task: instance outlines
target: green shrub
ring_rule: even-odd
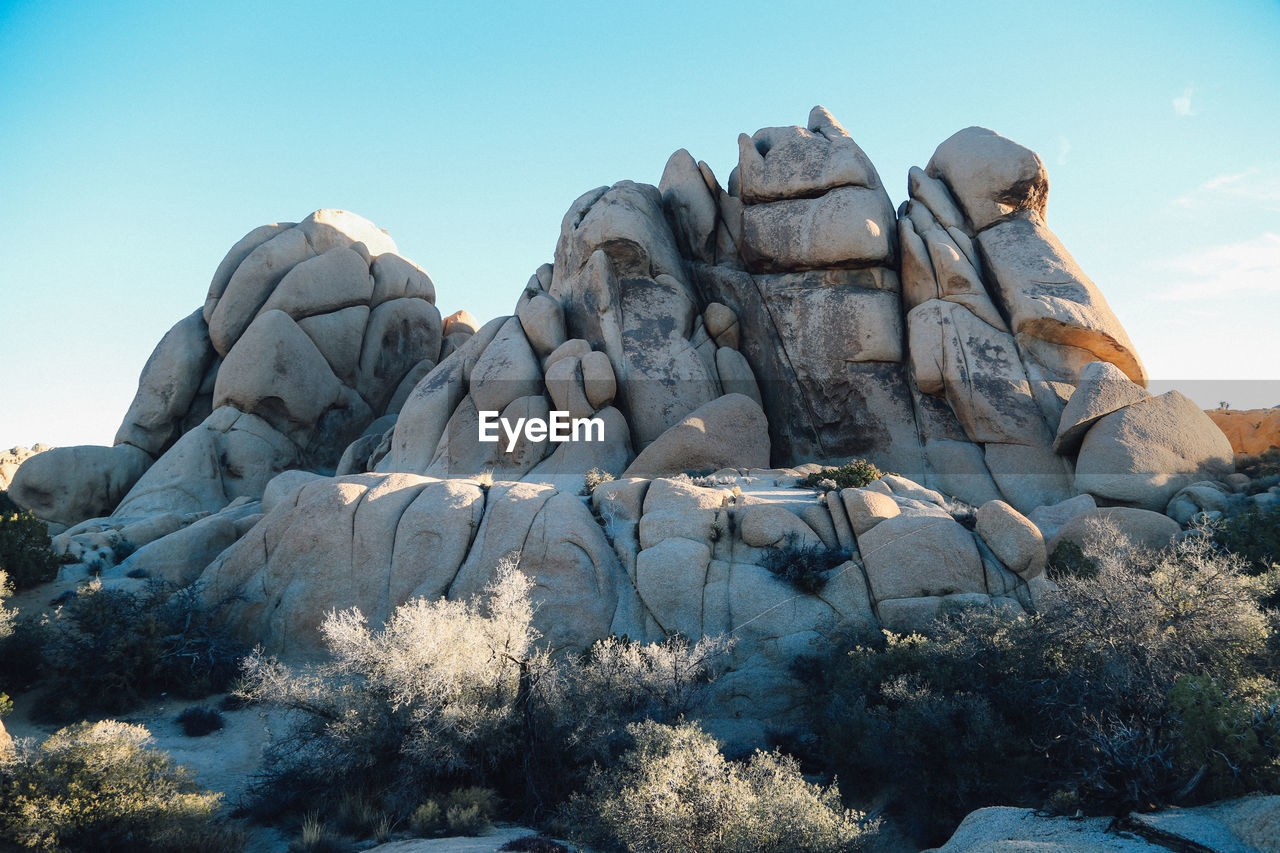
[[[873,464],[864,459],[858,458],[836,468],[827,468],[807,475],[801,483],[811,488],[819,488],[823,480],[830,480],[838,489],[863,487],[886,474]]]
[[[464,836],[477,836],[486,834],[491,827],[491,823],[483,814],[478,804],[466,805],[457,804],[449,807],[446,812],[446,824],[450,834]]]
[[[445,827],[444,815],[439,803],[432,798],[422,803],[411,813],[408,821],[410,832],[416,836],[427,837],[437,834]]]
[[[60,722],[93,714],[115,714],[131,710],[141,702],[166,692],[183,698],[199,698],[228,688],[245,650],[233,640],[219,616],[219,607],[205,607],[195,587],[179,589],[162,582],[150,582],[141,593],[107,589],[95,581],[79,591],[36,631],[43,637],[42,664],[50,673],[36,710],[39,717]]]
[[[1248,562],[1250,572],[1260,574],[1280,562],[1280,508],[1268,508],[1253,507],[1245,511],[1221,521],[1210,528],[1211,534],[1218,546],[1239,556]]]
[[[59,730],[34,749],[20,747],[16,758],[4,766],[0,781],[4,788],[0,803],[0,824],[7,840],[23,847],[48,850],[121,851],[173,851],[203,848],[212,830],[208,824],[219,806],[221,795],[200,790],[184,769],[173,764],[167,754],[149,747],[150,736],[145,728],[110,720],[91,724],[83,723]]]
[[[1237,470],[1245,474],[1255,481],[1254,488],[1261,487],[1265,489],[1267,485],[1272,485],[1276,479],[1280,479],[1280,448],[1272,447],[1260,454],[1242,457],[1237,460]]]
[[[606,482],[613,481],[615,478],[613,474],[597,467],[593,467],[586,473],[583,487],[580,492],[581,495],[587,496],[591,495],[598,486]]]
[[[1076,542],[1064,539],[1056,546],[1047,563],[1046,570],[1049,577],[1055,580],[1065,577],[1088,579],[1096,577],[1098,573],[1098,562],[1087,556]]]
[[[6,490],[0,490],[0,516],[19,513],[23,511],[8,495]]]
[[[1222,798],[1253,790],[1280,790],[1280,692],[1272,690],[1261,696],[1249,696],[1224,689],[1208,675],[1180,677],[1170,692],[1170,705],[1180,727],[1176,748],[1176,759],[1183,774],[1195,778],[1204,772],[1206,780],[1202,794],[1208,798]]]
[[[818,593],[828,581],[827,572],[851,558],[849,552],[839,548],[829,548],[819,543],[807,545],[800,544],[797,534],[788,533],[782,546],[771,548],[765,552],[761,565],[801,592],[812,595]]]
[[[1013,617],[991,612],[964,611],[937,622],[928,636],[884,634],[849,638],[834,655],[801,668],[814,697],[812,756],[850,782],[858,794],[888,794],[924,842],[937,843],[968,812],[987,805],[1075,806],[1098,812],[1237,795],[1259,788],[1279,791],[1277,779],[1256,768],[1277,757],[1275,740],[1259,735],[1259,747],[1222,763],[1207,760],[1213,714],[1233,720],[1224,733],[1266,730],[1273,686],[1262,676],[1270,624],[1258,601],[1270,591],[1265,578],[1248,576],[1238,558],[1215,551],[1207,540],[1192,538],[1170,551],[1086,554],[1099,565],[1096,577],[1060,574],[1057,591],[1043,596],[1035,614]],[[1217,698],[1192,700],[1188,677],[1212,676]]]
[[[10,581],[19,590],[26,589],[54,579],[57,574],[59,563],[57,558],[50,549],[50,542],[47,525],[27,511],[0,511],[0,569],[7,573]]]
[[[468,809],[474,808],[479,818],[487,822],[492,821],[499,813],[500,798],[494,790],[477,786],[470,786],[452,790],[444,799],[443,808],[447,813],[457,807]]]
[[[222,729],[225,723],[224,719],[221,713],[215,709],[205,706],[197,706],[186,709],[176,718],[176,722],[181,726],[185,736],[192,737],[200,737]]]
[[[570,804],[568,820],[584,843],[609,845],[647,853],[679,850],[700,853],[847,851],[860,845],[871,837],[875,826],[862,814],[844,809],[836,786],[822,787],[805,781],[794,759],[780,753],[757,752],[746,762],[727,762],[714,739],[692,724],[669,726],[650,721],[627,727],[636,744],[614,765],[595,774],[584,793]]]

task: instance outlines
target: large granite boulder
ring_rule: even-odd
[[[1085,434],[1076,463],[1075,487],[1100,499],[1153,510],[1163,510],[1177,491],[1195,481],[1219,479],[1234,470],[1232,448],[1227,438],[1208,416],[1188,398],[1175,390],[1159,396],[1138,401],[1101,418]]]

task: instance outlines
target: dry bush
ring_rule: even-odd
[[[183,768],[174,765],[166,753],[150,748],[151,734],[143,727],[112,721],[82,723],[59,730],[34,748],[24,746],[3,766],[0,820],[6,840],[24,847],[47,850],[114,851],[170,851],[208,849],[234,850],[241,841],[234,833],[221,833],[210,824],[222,795],[201,790]],[[221,839],[218,847],[210,847],[210,838]]]
[[[635,745],[612,766],[594,774],[585,792],[570,804],[566,818],[584,842],[606,845],[640,853],[663,853],[676,850],[694,853],[831,853],[856,849],[873,835],[876,827],[863,814],[843,808],[837,786],[822,787],[805,781],[794,759],[779,753],[756,752],[747,762],[726,761],[714,739],[690,723],[672,726],[649,721],[627,727]]]

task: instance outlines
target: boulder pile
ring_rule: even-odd
[[[1211,418],[1176,391],[1152,397],[1141,360],[1106,300],[1047,226],[1048,174],[1037,154],[983,127],[958,131],[907,177],[908,199],[896,210],[871,160],[829,112],[816,106],[804,127],[772,127],[739,137],[739,162],[725,184],[684,149],[672,155],[657,186],[624,181],[576,199],[562,221],[553,260],[533,273],[509,314],[481,324],[465,312],[441,319],[431,279],[371,223],[345,211],[320,210],[301,222],[261,226],[236,243],[214,275],[204,306],[174,326],[149,359],[113,447],[58,447],[22,464],[9,493],[56,528],[55,548],[116,578],[158,576],[225,600],[243,637],[289,658],[317,651],[316,627],[330,608],[357,606],[376,623],[410,597],[467,597],[483,588],[500,557],[514,550],[536,583],[539,627],[555,648],[578,649],[611,632],[637,638],[728,633],[736,637],[731,672],[718,684],[720,709],[733,720],[787,713],[796,699],[788,663],[835,626],[916,629],[948,607],[1030,608],[1046,587],[1045,563],[1056,542],[1077,537],[1092,517],[1127,528],[1135,539],[1169,541],[1185,522],[1242,490],[1230,482],[1233,446]],[[599,439],[566,441],[534,428],[486,441],[486,423],[545,423],[555,411],[600,429]],[[859,456],[892,473],[859,488],[807,487],[804,477]],[[798,590],[772,570],[802,550],[828,561],[821,584]]]

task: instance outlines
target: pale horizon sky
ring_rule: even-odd
[[[48,2],[0,2],[0,361],[9,369],[0,414],[0,449],[30,444],[110,444],[149,352],[172,324],[202,304],[212,271],[235,240],[261,223],[300,219],[321,206],[352,209],[389,231],[403,253],[433,275],[442,314],[465,307],[482,320],[510,312],[531,272],[552,257],[561,218],[573,199],[593,187],[629,179],[656,184],[669,154],[682,146],[710,164],[723,184],[736,160],[736,135],[770,125],[802,124],[814,103],[829,108],[871,157],[896,204],[905,197],[907,168],[926,163],[938,143],[965,125],[985,125],[1039,152],[1050,172],[1048,222],[1106,297],[1135,343],[1157,391],[1176,386],[1208,408],[1225,399],[1238,409],[1280,404],[1280,361],[1275,340],[1280,301],[1280,2],[1060,3],[654,3],[627,9],[592,3],[443,4]]]

